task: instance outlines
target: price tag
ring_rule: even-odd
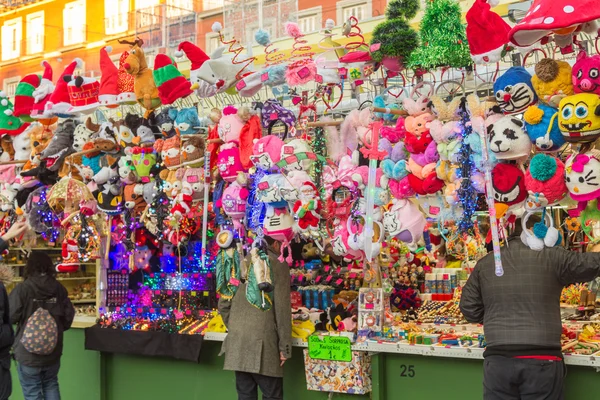
[[[192,291],[191,294],[192,297],[195,297],[197,295],[196,291]]]
[[[335,284],[339,286],[340,285],[343,283],[343,279],[339,279],[337,280],[336,280]]]
[[[230,277],[229,283],[234,286],[236,286],[236,287],[240,285],[240,281],[237,279],[232,277],[231,279]]]
[[[310,358],[315,359],[346,362],[352,362],[352,356],[351,343],[349,338],[341,336],[327,336],[321,337],[317,335],[313,335],[308,337],[308,350]]]

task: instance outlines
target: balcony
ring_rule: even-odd
[[[2,12],[32,4],[43,0],[1,0],[0,3],[0,12]]]
[[[197,39],[197,20],[196,13],[192,10],[186,10],[169,6],[165,4],[135,11],[135,30],[136,35],[144,40],[144,46],[146,54],[157,52],[163,52],[170,53],[176,51],[180,42],[188,40],[195,43]]]
[[[105,35],[114,35],[125,34],[134,28],[135,24],[135,13],[131,12],[132,13],[121,13],[117,15],[113,15],[108,17],[104,19]]]
[[[85,44],[87,39],[87,25],[77,25],[69,27],[64,27],[61,31],[62,47],[70,47]]]

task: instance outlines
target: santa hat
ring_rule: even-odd
[[[175,53],[175,57],[180,58],[185,54],[191,63],[191,70],[196,70],[200,68],[204,62],[210,59],[208,55],[201,49],[195,45],[188,41],[184,41],[179,44],[178,49]]]
[[[509,38],[510,26],[497,14],[491,11],[491,7],[497,6],[500,0],[476,0],[466,15],[467,26],[466,31],[470,50],[472,58],[476,64],[493,63],[499,61],[506,46],[509,42]]]
[[[15,136],[23,132],[29,125],[29,123],[24,123],[18,118],[13,115],[13,106],[9,99],[6,97],[5,93],[0,91],[0,136],[6,135]]]
[[[158,54],[155,59],[153,75],[156,86],[158,90],[160,99],[162,104],[167,105],[171,104],[178,99],[186,97],[192,94],[191,85],[179,71],[171,58],[165,54]]]
[[[129,54],[126,50],[120,56],[118,73],[117,84],[118,93],[117,100],[117,104],[136,104],[137,102],[136,97],[134,91],[134,76],[128,73],[124,67],[125,62]]]
[[[40,85],[42,77],[37,74],[28,74],[17,85],[15,97],[15,105],[13,115],[20,118],[23,122],[29,122],[33,120],[30,115],[32,111],[35,99],[34,100],[33,94],[34,90]]]
[[[69,82],[67,87],[69,94],[71,106],[68,111],[70,113],[74,113],[89,114],[96,110],[99,106],[98,96],[99,94],[100,85],[98,81],[92,78],[77,77]]]
[[[65,76],[73,75],[76,68],[81,68],[83,64],[82,60],[76,57],[64,70],[57,82],[55,89],[46,105],[46,111],[51,113],[59,117],[69,117],[73,115],[67,113],[71,105],[69,95],[67,88],[68,83],[64,79]]]
[[[304,183],[303,181],[301,188],[308,187],[315,191],[317,191],[316,185],[313,182],[309,181],[305,181]]]
[[[52,117],[49,113],[45,112],[45,107],[51,96],[54,89],[54,84],[52,83],[53,73],[52,67],[48,61],[44,60],[42,62],[44,70],[40,84],[37,89],[33,92],[34,100],[35,101],[32,110],[31,117],[37,119],[48,118]]]
[[[106,46],[100,50],[100,58],[101,78],[99,95],[98,97],[100,105],[110,108],[117,107],[117,103],[118,87],[117,82],[119,69],[114,64],[108,55],[112,50],[112,46]]]

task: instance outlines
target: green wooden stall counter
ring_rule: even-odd
[[[63,400],[209,400],[236,400],[234,373],[222,371],[223,359],[218,356],[221,342],[204,341],[199,364],[162,358],[154,358],[101,353],[84,350],[84,330],[73,329],[65,333],[64,353],[59,378]],[[482,360],[476,360],[383,353],[373,357],[373,392],[371,396],[333,394],[333,399],[369,399],[382,400],[403,398],[420,399],[474,400],[482,398]],[[285,400],[311,400],[328,399],[328,393],[306,391],[306,385],[301,348],[294,348],[293,357],[285,366]],[[566,399],[584,398],[591,393],[600,393],[600,380],[595,368],[568,366]],[[10,400],[23,400],[14,364],[13,363],[13,394]]]

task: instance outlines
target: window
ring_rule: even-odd
[[[2,60],[8,60],[18,58],[21,52],[22,28],[22,18],[21,17],[6,21],[2,27],[1,38],[2,36]]]
[[[372,0],[342,0],[337,3],[337,17],[339,21],[346,21],[353,16],[359,20],[359,21],[364,20],[371,18],[372,14]]]
[[[27,54],[34,54],[39,53],[44,51],[44,12],[40,11],[32,14],[27,15],[26,20],[26,38]]]
[[[65,46],[82,43],[85,41],[86,31],[86,8],[84,0],[68,3],[67,3],[63,11],[64,43]]]
[[[306,34],[320,30],[322,26],[322,11],[321,6],[317,6],[297,12],[297,18],[298,24],[302,32]]]
[[[224,7],[224,0],[203,0],[203,11],[211,10]]]
[[[129,0],[105,0],[105,30],[106,34],[118,34],[127,31],[128,27],[129,4]]]
[[[3,91],[5,92],[6,96],[12,99],[14,99],[16,93],[16,89],[19,82],[20,82],[21,78],[20,76],[16,76],[18,77],[5,78],[3,82]]]
[[[206,34],[206,53],[210,56],[216,49],[222,45],[221,41],[220,43],[219,35],[215,33],[210,33]]]
[[[147,27],[153,25],[158,24],[159,18],[159,11],[154,8],[159,5],[159,0],[135,0],[136,12],[136,27],[139,28]]]
[[[167,18],[177,17],[190,14],[194,12],[194,0],[167,0]]]

